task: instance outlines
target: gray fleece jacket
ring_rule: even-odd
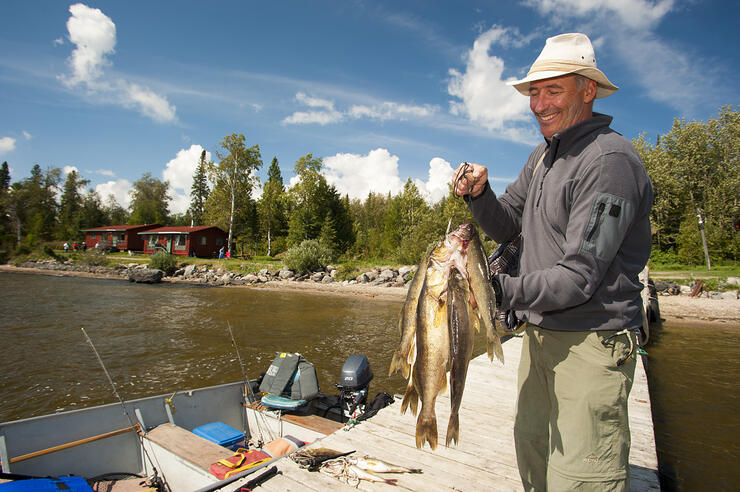
[[[642,324],[639,274],[648,260],[651,247],[650,212],[653,201],[653,188],[640,157],[630,142],[609,127],[612,117],[596,113],[592,117],[554,136],[551,141],[540,144],[532,153],[517,179],[507,187],[505,193],[497,198],[488,185],[479,197],[468,200],[471,212],[484,232],[498,242],[506,241],[521,231],[523,237],[519,276],[513,277],[503,274],[497,277],[501,287],[501,309],[515,309],[519,318],[549,329],[574,331],[634,329]],[[540,166],[536,165],[543,152],[547,152]]]

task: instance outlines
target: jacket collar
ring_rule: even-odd
[[[549,166],[574,146],[583,137],[601,129],[609,127],[613,118],[611,116],[594,112],[591,117],[572,126],[561,132],[554,134],[550,142],[546,140],[548,154],[545,159],[544,164]]]

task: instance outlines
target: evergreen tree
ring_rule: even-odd
[[[284,197],[285,193],[284,185],[277,158],[274,156],[268,171],[268,178],[265,183],[262,196],[260,200],[258,208],[261,225],[266,234],[267,246],[267,255],[272,256],[272,242],[273,236],[282,235],[285,227]]]
[[[204,149],[201,154],[200,159],[193,178],[193,183],[191,189],[191,203],[188,211],[192,220],[193,225],[197,226],[204,225],[203,220],[205,204],[209,194],[209,189],[207,179],[207,170],[212,163],[206,162],[206,152]]]
[[[59,238],[63,240],[71,240],[79,235],[81,227],[82,214],[81,214],[83,198],[79,191],[89,184],[89,180],[82,180],[76,170],[73,170],[67,174],[60,203],[59,218]]]

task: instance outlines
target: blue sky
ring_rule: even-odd
[[[737,25],[740,13],[737,2],[710,0],[529,0],[506,2],[482,1],[217,1],[92,1],[77,3],[57,1],[4,0],[0,7],[0,160],[9,162],[13,182],[28,177],[32,165],[76,169],[105,200],[111,193],[126,207],[131,184],[147,172],[171,183],[172,212],[183,212],[188,205],[192,174],[202,149],[213,159],[225,134],[244,133],[248,145],[259,144],[264,164],[258,175],[263,180],[272,158],[277,157],[286,183],[294,176],[293,163],[308,152],[323,158],[326,178],[344,194],[363,199],[369,191],[397,193],[409,177],[431,201],[443,195],[453,170],[462,160],[488,165],[493,188],[500,192],[517,174],[539,136],[526,99],[504,82],[524,75],[549,36],[565,32],[585,32],[594,42],[598,67],[621,89],[609,98],[597,100],[595,110],[614,116],[613,128],[631,139],[645,132],[651,140],[670,130],[674,117],[703,120],[716,116],[719,106],[739,103]]]

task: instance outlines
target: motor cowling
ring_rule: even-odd
[[[343,415],[347,418],[352,418],[356,416],[355,412],[363,406],[366,402],[369,389],[369,383],[373,378],[373,374],[368,360],[366,356],[361,354],[356,354],[349,357],[342,367],[340,379],[340,383],[336,385],[340,392]]]

